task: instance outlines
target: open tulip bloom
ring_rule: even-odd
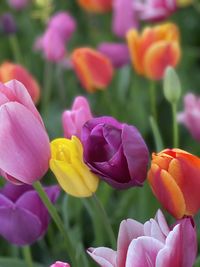
[[[190,218],[186,218],[179,221],[172,227],[168,226],[164,216],[160,210],[158,210],[155,219],[151,219],[143,224],[131,219],[128,219],[121,222],[118,236],[117,251],[105,247],[91,248],[88,249],[88,254],[102,267],[192,267],[195,261],[197,250],[197,243],[195,226],[194,225]]]

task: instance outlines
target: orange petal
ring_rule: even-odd
[[[102,13],[113,10],[112,9],[112,0],[78,0],[79,5],[85,10],[88,12],[101,13]]]
[[[112,79],[113,73],[113,68],[111,63],[109,59],[101,53],[89,48],[79,48],[74,50],[72,54],[72,62],[73,62],[76,73],[82,85],[88,92],[93,92],[97,90],[95,89],[104,89],[108,86]]]
[[[179,43],[180,35],[179,30],[177,26],[175,24],[171,23],[163,23],[165,24],[157,25],[154,29],[156,37],[156,41],[178,41]]]
[[[182,193],[176,182],[174,180],[172,176],[166,171],[159,168],[158,167],[156,172],[154,166],[154,170],[151,170],[148,175],[148,180],[150,184],[155,195],[166,210],[167,210],[176,218],[182,218],[185,214],[185,210],[186,208],[184,198]]]
[[[164,72],[167,66],[171,66],[175,67],[178,63],[180,59],[181,52],[180,51],[180,47],[178,43],[179,42],[177,42],[160,41],[152,45],[148,50],[145,55],[144,61],[145,73],[147,77],[153,80],[158,80],[162,78],[164,74]]]
[[[10,80],[15,79],[23,83],[30,95],[34,102],[35,103],[37,103],[39,99],[40,95],[40,89],[39,85],[32,75],[22,66],[18,64],[16,64],[9,62],[4,62],[0,67],[0,81],[4,83],[9,81]]]

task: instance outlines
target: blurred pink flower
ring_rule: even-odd
[[[69,14],[66,12],[58,12],[49,20],[48,25],[43,35],[39,36],[36,40],[34,46],[34,50],[40,50],[43,52],[45,59],[46,59],[51,62],[57,62],[55,63],[61,62],[64,60],[67,53],[66,49],[66,45],[72,36],[72,35],[76,29],[76,22],[74,18]]]
[[[200,141],[200,97],[198,97],[191,93],[189,93],[185,95],[184,100],[184,111],[181,113],[179,113],[177,118],[180,123],[184,124],[189,131],[195,140]]]
[[[119,231],[117,247],[117,252],[111,249],[105,247],[93,248],[88,248],[88,253],[101,267],[139,267],[143,266],[148,267],[192,267],[195,261],[197,250],[197,244],[196,231],[190,218],[186,218],[178,221],[177,224],[170,229],[167,224],[163,214],[159,209],[154,220],[150,218],[144,225],[132,219],[128,219],[121,222]]]
[[[112,29],[115,34],[119,37],[120,37],[124,38],[127,32],[130,28],[137,28],[139,24],[138,18],[136,13],[133,7],[133,0],[114,0],[113,3],[113,16]]]
[[[172,13],[176,11],[176,0],[147,0],[143,1],[139,0],[137,0],[133,2],[133,7],[138,13],[140,20],[153,21],[158,21],[163,20],[170,16]]]
[[[77,96],[79,97],[76,97],[73,103],[72,108],[71,110],[67,110],[63,112],[62,119],[62,123],[64,131],[64,136],[67,138],[71,138],[72,135],[74,135],[80,138],[83,125],[90,119],[92,118],[92,114],[91,113],[89,104],[86,98],[81,96]]]
[[[68,42],[74,32],[75,32],[76,28],[76,22],[75,20],[69,13],[65,12],[59,12],[53,15],[49,21],[48,26],[49,27],[52,29],[54,29],[60,35],[64,42]]]
[[[62,262],[58,261],[56,262],[49,267],[69,267],[71,266],[67,263]]]
[[[9,4],[11,8],[18,10],[20,10],[26,7],[31,1],[29,0],[8,0],[8,4]]]
[[[0,129],[0,174],[11,182],[18,184],[22,183],[31,184],[40,179],[46,172],[49,166],[50,150],[49,139],[40,115],[35,106],[28,92],[22,83],[16,80],[13,80],[4,84],[0,83],[0,122],[1,120]]]
[[[130,62],[130,57],[128,48],[126,44],[122,43],[111,43],[103,42],[105,43],[101,43],[98,47],[98,50],[110,59],[111,62],[115,68],[119,68],[122,67]]]

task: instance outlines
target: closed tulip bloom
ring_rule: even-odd
[[[112,64],[108,58],[106,56],[99,52],[93,49],[87,48],[78,48],[73,51],[72,56],[71,56],[75,71],[83,87],[89,92],[95,92],[97,89],[102,90],[106,88],[110,83],[112,79],[113,73],[113,69]]]
[[[179,32],[178,28],[175,24],[171,23],[167,23],[152,27],[146,27],[140,35],[136,30],[130,30],[127,34],[127,39],[132,62],[134,68],[137,73],[146,77],[153,80],[158,80],[163,78],[164,72],[167,66],[175,67],[178,63],[180,59],[181,53],[179,39]]]
[[[67,263],[61,262],[62,261],[58,261],[56,262],[49,267],[69,267],[71,266]]]
[[[16,33],[17,29],[17,27],[15,19],[11,13],[4,13],[4,14],[0,16],[0,30],[6,35],[11,35],[15,33]]]
[[[195,261],[197,250],[197,241],[195,228],[190,218],[186,218],[179,221],[173,227],[169,227],[161,211],[158,209],[155,219],[151,219],[143,224],[131,219],[123,220],[120,225],[117,244],[117,251],[105,247],[93,248],[88,248],[88,254],[102,267],[173,267],[192,267]]]
[[[191,93],[189,93],[184,96],[184,111],[178,114],[178,121],[184,125],[189,131],[195,140],[200,141],[200,98]]]
[[[79,4],[85,11],[93,13],[104,13],[112,10],[112,4],[113,0],[77,0]]]
[[[0,129],[0,174],[7,179],[15,183],[20,183],[31,184],[40,179],[47,171],[49,166],[50,150],[49,139],[41,118],[25,87],[19,82],[14,80],[4,84],[0,84],[0,122],[1,120]]]
[[[105,43],[101,43],[98,47],[98,50],[103,54],[109,58],[114,68],[120,68],[126,65],[130,62],[130,58],[128,48],[126,44],[122,43],[111,43],[103,42]]]
[[[148,156],[149,156],[147,147],[142,137],[137,129],[133,126],[118,122],[117,120],[111,117],[100,117],[98,118],[94,118],[85,123],[83,127],[81,140],[83,144],[84,156],[84,160],[90,169],[113,187],[119,189],[125,189],[134,186],[142,186],[146,178],[148,161]]]
[[[76,29],[76,22],[74,18],[67,12],[59,12],[55,14],[51,17],[49,22],[48,24],[48,28],[54,29],[62,38],[64,42],[67,42],[72,36],[72,35]]]
[[[181,218],[184,216],[192,216],[197,213],[200,208],[200,196],[199,192],[200,184],[200,158],[197,157],[185,151],[178,149],[166,149],[157,154],[153,152],[151,166],[148,175],[148,180],[155,195],[166,210],[170,213],[176,218]]]
[[[37,193],[32,186],[26,185],[17,186],[7,183],[0,191],[0,235],[4,237],[6,240],[12,244],[18,245],[20,246],[29,245],[35,242],[44,235],[47,230],[50,221],[50,217],[46,208],[40,199]],[[60,190],[58,186],[49,186],[44,188],[51,202],[54,204],[59,195]]]
[[[73,136],[71,140],[64,138],[55,139],[51,143],[51,151],[50,168],[56,177],[60,185],[65,192],[73,196],[78,197],[87,197],[91,196],[97,189],[99,180],[96,175],[94,175],[83,161],[83,149],[81,143],[77,137]]]
[[[40,88],[38,83],[34,77],[29,73],[27,69],[25,69],[22,65],[16,64],[9,62],[4,62],[4,63],[0,65],[0,82],[5,83],[9,81],[14,79],[20,81],[26,88],[32,99],[34,103],[37,103],[39,101],[40,95]]]
[[[139,24],[139,18],[135,9],[134,8],[133,3],[134,5],[134,1],[130,0],[114,0],[113,3],[113,15],[112,26],[112,30],[117,36],[122,38],[126,36],[127,31],[131,29],[132,28],[138,28]]]
[[[71,110],[67,110],[63,112],[62,117],[62,123],[64,131],[64,136],[67,138],[71,138],[73,135],[78,137],[79,138],[81,137],[81,133],[83,125],[90,119],[92,118],[92,114],[91,113],[89,104],[86,98],[81,96],[77,96],[79,97],[76,97],[73,103],[72,108]]]

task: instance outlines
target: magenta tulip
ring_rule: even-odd
[[[77,96],[79,97],[76,97],[73,103],[72,108],[73,109],[64,111],[62,117],[62,123],[64,131],[64,136],[67,138],[71,138],[73,134],[79,138],[81,137],[82,128],[85,123],[90,119],[92,118],[92,114],[91,113],[89,104],[86,98],[81,96]]]
[[[188,94],[184,96],[184,112],[178,114],[178,121],[184,125],[189,131],[195,140],[200,141],[200,98],[191,93]]]
[[[50,150],[49,139],[41,118],[26,88],[20,82],[13,80],[5,84],[0,84],[0,122],[1,120],[0,129],[0,174],[13,183],[20,183],[31,184],[40,179],[46,172],[49,166]]]
[[[195,228],[190,218],[185,218],[177,222],[176,225],[171,228],[167,225],[165,218],[161,211],[159,209],[155,219],[151,219],[144,224],[144,225],[132,219],[128,219],[121,222],[119,232],[117,246],[117,251],[105,247],[93,248],[88,248],[88,254],[102,267],[177,267],[192,267],[195,261],[197,250],[197,240]]]
[[[105,43],[101,43],[98,47],[98,50],[110,59],[110,60],[113,65],[113,67],[118,68],[122,67],[130,62],[130,57],[127,45],[123,43],[109,43],[103,42]]]
[[[11,8],[18,10],[21,10],[25,8],[31,1],[32,0],[8,0],[8,4],[9,4]]]

